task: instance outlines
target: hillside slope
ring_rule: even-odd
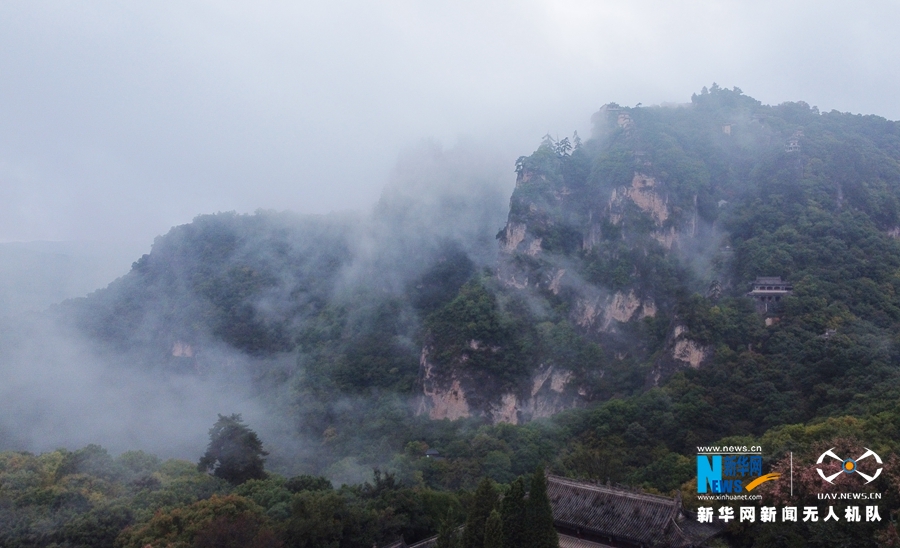
[[[532,155],[518,159],[513,194],[477,152],[429,147],[404,161],[373,214],[312,217],[287,213],[205,215],[160,237],[128,274],[86,298],[67,301],[48,314],[17,318],[0,330],[0,450],[0,497],[0,538],[4,546],[155,545],[176,522],[179,536],[219,527],[229,539],[282,538],[288,544],[364,546],[424,538],[461,525],[482,477],[516,489],[516,478],[542,468],[550,473],[669,494],[690,509],[711,504],[698,498],[696,455],[702,446],[761,447],[762,470],[782,477],[758,486],[764,507],[836,509],[837,520],[732,521],[717,543],[732,546],[886,546],[900,543],[895,526],[900,510],[900,124],[877,117],[821,112],[801,102],[767,107],[739,91],[711,87],[681,106],[628,108],[609,103],[594,116],[594,134],[587,141],[546,138]],[[114,457],[96,444],[74,451],[50,448],[99,442],[108,447],[160,450],[197,460],[215,413],[243,413],[265,447],[269,477],[234,487],[198,471],[192,462],[162,460],[136,450]],[[827,487],[813,469],[824,454],[859,455],[866,448],[884,457],[870,484],[844,473]],[[851,521],[853,507],[867,520]],[[853,492],[854,499],[823,498]]]
[[[496,333],[459,332],[448,342],[445,325],[433,326],[423,355],[424,405],[435,418],[483,413],[497,420],[514,422],[659,384],[674,373],[689,368],[700,383],[714,374],[741,372],[740,394],[726,388],[722,400],[760,404],[757,425],[804,419],[828,409],[844,409],[861,402],[893,376],[897,361],[898,300],[900,164],[900,125],[877,117],[821,112],[801,102],[768,107],[738,91],[712,87],[682,106],[629,108],[608,104],[593,116],[594,137],[582,145],[577,137],[556,141],[547,136],[537,152],[519,159],[507,225],[498,235],[501,253],[493,283],[494,305],[527,328],[514,330],[526,342],[499,344]],[[780,277],[793,285],[793,294],[760,314],[746,295],[756,277]],[[493,367],[505,372],[520,370],[519,383],[507,382],[500,389],[483,377]],[[459,315],[456,323],[470,325],[472,318]],[[511,358],[516,366],[500,365]]]
[[[341,216],[315,218],[273,213],[205,215],[157,240],[151,253],[136,262],[131,272],[105,290],[60,308],[93,338],[149,367],[203,373],[234,351],[248,358],[262,386],[288,388],[285,397],[298,428],[319,436],[344,415],[336,406],[341,397],[414,396],[414,411],[436,419],[478,417],[494,422],[523,422],[667,383],[673,375],[689,381],[715,409],[749,409],[732,426],[715,428],[721,434],[861,409],[881,399],[896,371],[900,314],[900,127],[880,117],[821,112],[801,102],[767,107],[740,92],[712,87],[680,106],[627,108],[608,103],[593,117],[594,133],[587,141],[547,138],[532,155],[520,158],[505,223],[493,244],[488,237],[501,223],[496,192],[459,158],[415,165],[406,172],[407,183],[388,190],[372,218]],[[745,295],[756,277],[782,277],[794,291],[762,314]],[[438,169],[444,194],[423,190],[428,166]]]

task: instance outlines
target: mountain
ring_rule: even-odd
[[[897,124],[875,116],[823,113],[803,102],[766,106],[736,90],[712,87],[679,106],[625,108],[610,102],[592,117],[594,132],[588,141],[546,138],[532,155],[519,158],[506,221],[492,245],[486,236],[500,224],[495,187],[482,185],[459,157],[430,174],[413,161],[405,183],[388,188],[372,217],[307,217],[285,213],[205,215],[160,237],[129,273],[104,290],[62,306],[93,339],[133,355],[147,366],[205,369],[221,358],[223,347],[261,360],[257,376],[278,378],[326,401],[334,394],[416,394],[416,411],[437,419],[482,416],[494,422],[517,423],[656,387],[681,370],[702,387],[715,375],[741,375],[740,392],[716,385],[722,400],[746,401],[750,393],[766,402],[751,418],[760,427],[861,406],[893,376],[897,360],[900,276],[900,131]],[[779,277],[793,286],[793,292],[761,314],[746,294],[757,277]],[[295,362],[274,374],[264,360],[287,355]],[[421,184],[435,176],[443,181],[440,192]]]
[[[491,285],[495,288],[494,309],[478,317],[486,327],[504,313],[516,337],[487,329],[446,336],[448,325],[434,325],[423,355],[426,407],[435,418],[483,412],[497,420],[518,421],[657,385],[685,368],[702,385],[713,375],[740,376],[739,391],[726,385],[710,396],[726,405],[766,402],[749,418],[756,426],[807,419],[827,409],[856,409],[894,377],[897,363],[898,201],[900,178],[898,124],[878,117],[821,112],[801,102],[768,107],[736,90],[711,88],[684,105],[627,109],[610,103],[594,115],[591,141],[546,138],[537,151],[517,161],[517,179],[506,226],[498,234],[501,253]],[[793,294],[760,315],[747,293],[757,277],[779,277],[793,284]],[[518,382],[494,388],[492,367],[506,375],[519,371]],[[476,317],[458,315],[456,323],[471,326]]]
[[[791,476],[759,487],[764,506],[821,506],[822,481],[813,469],[826,451],[857,456],[865,448],[882,456],[885,472],[860,489],[877,496],[883,522],[730,523],[723,544],[774,546],[890,545],[898,541],[893,523],[900,514],[900,409],[900,124],[877,117],[822,111],[801,102],[767,106],[740,92],[711,86],[681,105],[625,108],[610,102],[594,115],[590,139],[545,137],[536,151],[504,167],[472,145],[447,150],[428,144],[404,157],[372,213],[313,216],[268,211],[203,215],[157,239],[126,275],[86,297],[63,302],[44,315],[8,321],[0,333],[0,361],[12,383],[0,384],[0,447],[45,449],[87,440],[143,449],[178,447],[199,457],[214,413],[242,413],[266,447],[269,478],[229,487],[195,471],[195,466],[128,451],[115,459],[99,446],[35,454],[0,452],[0,522],[16,541],[48,529],[44,544],[98,534],[144,546],[159,523],[185,515],[205,524],[212,507],[247,505],[246,525],[308,540],[319,515],[345,515],[343,531],[323,531],[329,542],[358,546],[423,538],[459,525],[474,488],[483,477],[506,485],[541,466],[555,474],[667,493],[691,510],[710,503],[697,499],[697,453],[703,447],[760,447],[762,469]]]

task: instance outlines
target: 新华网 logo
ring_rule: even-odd
[[[751,491],[762,483],[778,479],[781,475],[777,473],[762,474],[762,456],[758,454],[698,454],[697,459],[697,493],[739,493]]]

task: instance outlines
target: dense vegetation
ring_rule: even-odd
[[[227,537],[244,546],[369,546],[403,537],[409,542],[438,534],[447,547],[466,520],[474,524],[458,539],[470,547],[515,542],[509,531],[525,509],[524,492],[539,489],[531,473],[540,466],[561,475],[607,481],[666,494],[681,492],[688,507],[697,505],[694,456],[697,445],[762,445],[767,470],[783,469],[786,455],[807,464],[828,447],[869,447],[886,458],[885,473],[869,487],[884,494],[880,524],[732,524],[724,540],[738,546],[900,545],[894,524],[900,510],[900,408],[900,124],[877,117],[822,112],[802,102],[765,106],[739,91],[711,87],[678,108],[610,106],[596,115],[594,138],[556,141],[548,136],[534,154],[520,159],[507,219],[525,228],[525,244],[538,240],[539,253],[515,250],[497,260],[495,242],[463,239],[452,223],[423,229],[421,224],[407,225],[411,208],[385,197],[372,221],[345,217],[312,218],[271,213],[205,215],[159,239],[127,276],[88,298],[66,303],[55,311],[60,321],[73,322],[110,354],[124,353],[136,367],[153,368],[160,374],[201,374],[215,367],[222,347],[241,354],[259,393],[274,394],[267,403],[305,448],[298,456],[279,451],[276,441],[256,440],[250,465],[234,475],[200,473],[196,465],[132,452],[113,457],[97,446],[41,454],[0,453],[0,545],[9,546],[139,546],[154,542],[219,547]],[[491,424],[487,413],[453,421],[434,421],[414,413],[423,347],[439,374],[463,378],[474,410],[488,410],[503,393],[528,394],[535,369],[552,366],[570,373],[580,407],[522,425]],[[581,320],[584,300],[616,293],[653,303],[656,312],[601,328]],[[769,314],[759,314],[744,294],[756,276],[780,276],[793,284],[793,293]],[[609,197],[632,185],[636,172],[655,181],[667,208],[664,217]],[[686,367],[671,358],[677,329],[705,352],[700,367]],[[814,478],[798,478],[797,503],[815,504]],[[223,461],[210,452],[200,467],[218,473]],[[209,350],[188,356],[171,351],[175,343]],[[774,504],[785,500],[771,485],[760,491]],[[531,282],[525,287],[507,282],[510,271]],[[551,286],[562,268],[570,282]],[[264,446],[271,454],[263,472]]]
[[[197,470],[195,463],[160,459],[141,452],[128,452],[114,458],[97,445],[71,452],[62,450],[36,455],[12,452],[0,453],[0,542],[3,546],[138,547],[164,542],[176,546],[311,546],[370,547],[373,543],[386,544],[401,536],[410,542],[438,534],[475,547],[478,543],[459,534],[457,526],[476,522],[471,532],[484,542],[492,510],[502,518],[502,531],[526,531],[520,524],[540,522],[539,518],[521,518],[536,513],[537,499],[519,499],[526,491],[534,492],[544,475],[521,470],[525,462],[549,462],[551,472],[578,477],[593,477],[664,493],[680,490],[688,507],[695,508],[696,470],[690,457],[696,433],[683,426],[708,415],[702,404],[672,403],[675,393],[663,388],[631,400],[610,402],[591,412],[567,412],[549,420],[518,427],[509,425],[483,426],[473,431],[457,430],[441,458],[425,457],[426,443],[414,440],[392,463],[393,473],[376,472],[369,482],[335,489],[327,479],[314,476],[283,477],[274,473],[236,485]],[[795,461],[813,462],[818,454],[831,447],[848,454],[863,443],[887,457],[884,474],[866,491],[885,493],[880,503],[882,523],[735,524],[724,538],[740,546],[834,546],[836,542],[856,546],[896,543],[893,524],[900,506],[900,412],[882,412],[868,418],[836,417],[806,425],[777,426],[760,436],[734,436],[717,441],[730,444],[758,444],[766,448],[766,469],[785,471],[788,450],[793,451]],[[785,491],[770,487],[764,494],[766,504],[822,505],[815,497],[822,484],[810,467],[808,471],[795,476],[795,497],[789,500]]]

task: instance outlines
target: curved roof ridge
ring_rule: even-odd
[[[679,507],[676,505],[677,497],[669,497],[661,495],[646,493],[631,489],[594,483],[587,480],[575,480],[553,475],[548,475],[548,481],[552,480],[572,487],[603,492],[613,493],[619,496],[624,496],[646,501],[651,500],[664,504],[673,504],[677,511]]]

